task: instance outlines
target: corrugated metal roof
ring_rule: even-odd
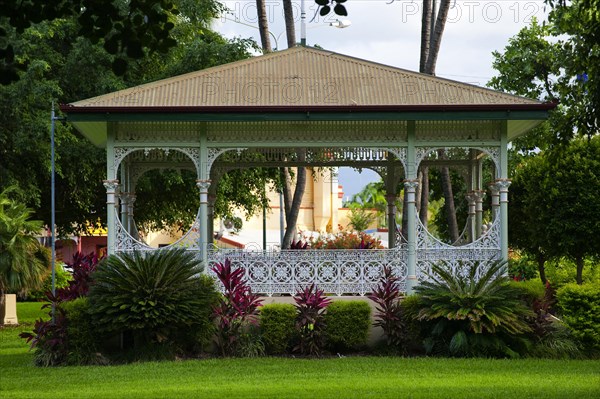
[[[269,106],[412,105],[528,104],[539,104],[538,101],[499,92],[464,83],[409,71],[310,47],[295,47],[290,49],[166,79],[84,100],[71,104],[80,107],[140,107]]]

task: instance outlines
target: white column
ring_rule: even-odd
[[[207,237],[209,244],[212,244],[214,239],[214,204],[216,200],[216,194],[208,194],[207,197],[208,201],[207,208]]]
[[[119,195],[120,203],[120,219],[121,223],[125,229],[125,230],[129,232],[128,210],[129,208],[129,193],[125,192],[121,192],[120,197]]]
[[[469,241],[471,242],[475,241],[476,237],[476,224],[475,220],[476,212],[476,199],[475,192],[471,190],[465,197],[468,203],[468,221]]]
[[[476,231],[476,238],[480,238],[482,234],[483,216],[483,201],[485,197],[485,192],[481,190],[478,190],[474,192],[476,204],[475,210],[476,214],[475,213]]]
[[[206,270],[208,263],[208,253],[207,255],[208,246],[208,192],[211,182],[210,180],[197,180],[196,183],[200,193],[200,227],[199,225],[200,232],[200,242],[201,256],[202,262]]]
[[[512,182],[508,179],[498,179],[496,183],[499,193],[499,203],[501,223],[501,252],[503,260],[508,261],[508,188]]]
[[[127,222],[127,227],[128,231],[133,238],[139,239],[139,235],[137,231],[137,228],[134,221],[134,204],[137,196],[133,193],[129,193],[128,198]]]
[[[104,180],[103,183],[107,191],[107,226],[108,230],[107,241],[107,252],[109,256],[115,253],[116,231],[116,195],[119,185],[119,180]]]
[[[495,220],[498,214],[499,210],[499,193],[497,185],[493,183],[489,185],[489,189],[491,194],[491,204],[492,210],[493,220]]]
[[[416,268],[416,214],[416,190],[418,186],[418,180],[405,180],[404,185],[406,192],[407,201],[405,205],[407,208],[407,216],[408,220],[407,227],[407,243],[408,247],[407,264],[408,271],[407,282],[407,293],[412,293],[413,286],[417,285]]]

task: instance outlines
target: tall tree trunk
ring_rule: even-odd
[[[306,168],[301,166],[297,168],[296,181],[296,185],[290,211],[286,218],[287,225],[282,245],[282,249],[289,249],[294,238],[296,231],[297,220],[299,213],[305,187],[306,183]],[[305,161],[306,155],[305,149],[298,150],[298,160],[301,162]]]
[[[430,46],[424,73],[435,75],[435,71],[438,54],[441,45],[441,41],[451,3],[451,0],[441,0],[440,8],[438,12],[435,24],[435,28],[433,32],[431,32],[431,46]]]
[[[281,167],[280,170],[281,183],[282,187],[284,203],[284,210],[286,217],[286,224],[287,222],[287,217],[290,212],[292,203],[291,182],[291,178],[289,170],[287,167]]]
[[[430,49],[431,22],[432,16],[432,0],[423,0],[422,26],[421,33],[421,46],[420,57],[419,72],[425,73],[425,69]]]
[[[421,198],[420,201],[419,217],[423,226],[428,227],[428,214],[429,192],[429,167],[423,167],[422,170]]]
[[[547,284],[547,278],[545,272],[545,260],[546,260],[544,255],[542,252],[538,252],[537,256],[536,257],[539,275],[541,280],[543,284]]]
[[[286,31],[287,43],[289,49],[296,46],[295,26],[293,14],[292,0],[283,0],[283,6]]]
[[[446,212],[446,216],[451,243],[457,242],[459,238],[459,234],[457,222],[451,179],[449,169],[447,166],[441,167],[442,189],[445,201],[444,207]],[[446,159],[445,150],[439,150],[438,152],[440,159]]]
[[[435,9],[435,0],[423,0],[423,8],[421,34],[421,42],[419,72],[434,75],[437,59],[441,44],[441,40],[447,19],[448,13],[450,6],[450,0],[441,0],[440,8],[436,16]],[[452,185],[449,176],[449,171],[446,166],[442,171],[443,190],[447,206],[446,211],[449,222],[449,226],[453,225],[457,226],[456,219],[454,201],[452,194]],[[421,186],[421,199],[419,209],[419,218],[426,228],[428,224],[429,180],[428,168],[422,168],[423,178]],[[456,241],[458,238],[458,229],[456,226]],[[453,236],[454,229],[450,228],[451,236]]]
[[[258,28],[260,33],[261,43],[262,49],[265,54],[272,51],[269,34],[268,25],[268,21],[266,9],[266,4],[265,0],[256,0],[257,13],[258,21]]]

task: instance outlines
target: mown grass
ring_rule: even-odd
[[[375,357],[355,357],[320,359],[261,358],[257,359],[217,359],[140,363],[121,366],[37,368],[32,365],[32,358],[23,340],[15,337],[19,332],[31,328],[31,326],[0,329],[0,398],[52,398],[61,397],[94,398],[307,398],[315,399],[326,398],[512,398],[600,398],[600,361],[553,361],[533,359],[520,360],[401,358]],[[36,305],[19,304],[19,315],[21,323],[34,323]]]

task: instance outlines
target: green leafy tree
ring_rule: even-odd
[[[94,43],[102,42],[105,50],[114,56],[111,66],[115,72],[121,75],[127,70],[127,60],[143,58],[146,51],[155,51],[165,53],[178,43],[170,34],[175,26],[173,21],[179,12],[175,6],[175,2],[163,1],[158,2],[149,0],[96,2],[88,0],[66,0],[49,2],[41,0],[29,0],[3,3],[1,16],[6,26],[0,31],[0,46],[2,56],[0,59],[1,83],[6,84],[19,79],[19,72],[28,69],[28,63],[20,58],[11,40],[11,34],[21,34],[32,25],[46,21],[51,22],[61,19],[74,19],[77,24],[77,36],[82,36]]]
[[[529,243],[529,249],[536,247],[544,256],[553,257],[566,256],[575,261],[577,267],[576,282],[581,285],[584,262],[586,257],[600,254],[600,242],[590,238],[600,236],[600,173],[600,135],[589,139],[575,139],[568,143],[557,147],[527,161],[517,172],[515,177],[516,191],[520,195],[514,216],[523,218],[528,233],[534,234]],[[517,241],[522,247],[524,238],[520,237]]]
[[[39,243],[34,234],[39,233],[42,228],[42,222],[30,219],[33,212],[23,204],[10,198],[9,193],[14,190],[10,188],[0,192],[0,308],[4,308],[4,294],[24,292],[40,287],[49,269],[49,257],[46,249]]]
[[[221,9],[216,2],[177,0],[180,17],[175,19],[171,35],[177,38],[177,45],[165,53],[144,51],[144,56],[136,61],[130,61],[128,72],[119,77],[111,70],[115,56],[106,51],[101,40],[95,43],[86,36],[79,35],[80,25],[75,17],[45,20],[27,27],[18,36],[7,20],[0,19],[0,27],[6,31],[6,36],[15,55],[24,65],[23,70],[18,70],[18,80],[0,87],[0,189],[13,185],[19,188],[14,194],[28,206],[36,210],[34,217],[50,224],[50,167],[49,112],[52,101],[65,103],[102,94],[176,74],[188,72],[248,57],[254,43],[246,39],[227,40],[209,29],[209,23]],[[60,234],[85,233],[86,222],[99,220],[103,224],[106,214],[106,192],[101,181],[105,179],[105,151],[93,146],[71,127],[58,123],[56,127],[56,221]],[[142,219],[170,220],[188,210],[190,201],[167,202],[172,199],[158,191],[156,195],[164,200],[151,203],[157,208],[146,208],[135,214]],[[197,189],[192,181],[190,192],[192,197],[197,197]],[[192,220],[197,208],[189,212]]]

